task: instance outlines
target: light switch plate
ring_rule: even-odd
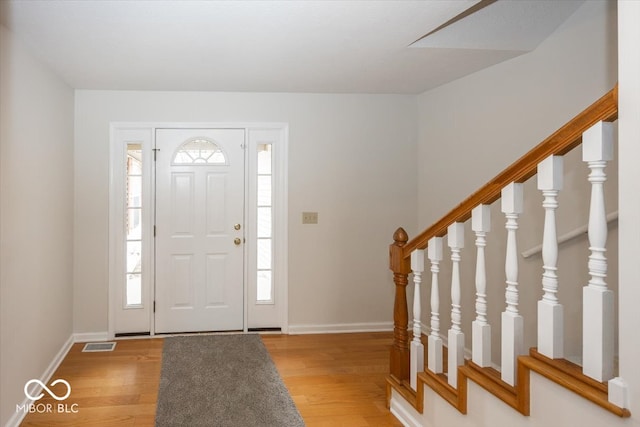
[[[317,224],[318,222],[318,213],[316,212],[302,212],[302,223],[305,224]]]

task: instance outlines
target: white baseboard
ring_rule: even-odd
[[[390,412],[406,427],[420,427],[423,425],[397,400],[399,397],[394,390],[392,393],[390,404]]]
[[[342,333],[365,332],[370,332],[393,331],[393,322],[371,322],[369,323],[355,323],[333,324],[309,324],[289,325],[288,333],[292,335],[303,334]]]
[[[49,365],[38,379],[44,384],[48,384],[52,376],[64,359],[74,343],[74,335],[72,334],[62,346]],[[18,427],[21,423],[26,414],[24,411],[18,411],[16,410],[6,423],[4,427]],[[30,395],[35,396],[41,392],[42,388],[41,386],[36,386],[29,391]],[[32,402],[25,395],[25,399],[19,404],[23,407]]]
[[[77,333],[73,334],[74,342],[77,343],[95,342],[108,341],[108,332],[91,332],[89,333]]]

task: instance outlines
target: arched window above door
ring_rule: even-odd
[[[206,165],[228,165],[227,157],[221,147],[215,141],[202,137],[198,137],[186,141],[178,147],[173,157],[172,164],[177,165],[195,165],[199,164]]]

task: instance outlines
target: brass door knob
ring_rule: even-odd
[[[235,238],[234,240],[234,244],[236,245],[240,245],[241,243],[241,239],[239,238]]]

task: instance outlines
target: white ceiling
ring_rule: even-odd
[[[254,91],[261,92],[394,93],[416,94],[534,49],[580,6],[582,1],[501,0],[421,40],[423,36],[475,4],[478,0],[368,1],[172,1],[54,0],[3,1],[0,22],[11,30],[40,58],[73,87],[83,89]]]

